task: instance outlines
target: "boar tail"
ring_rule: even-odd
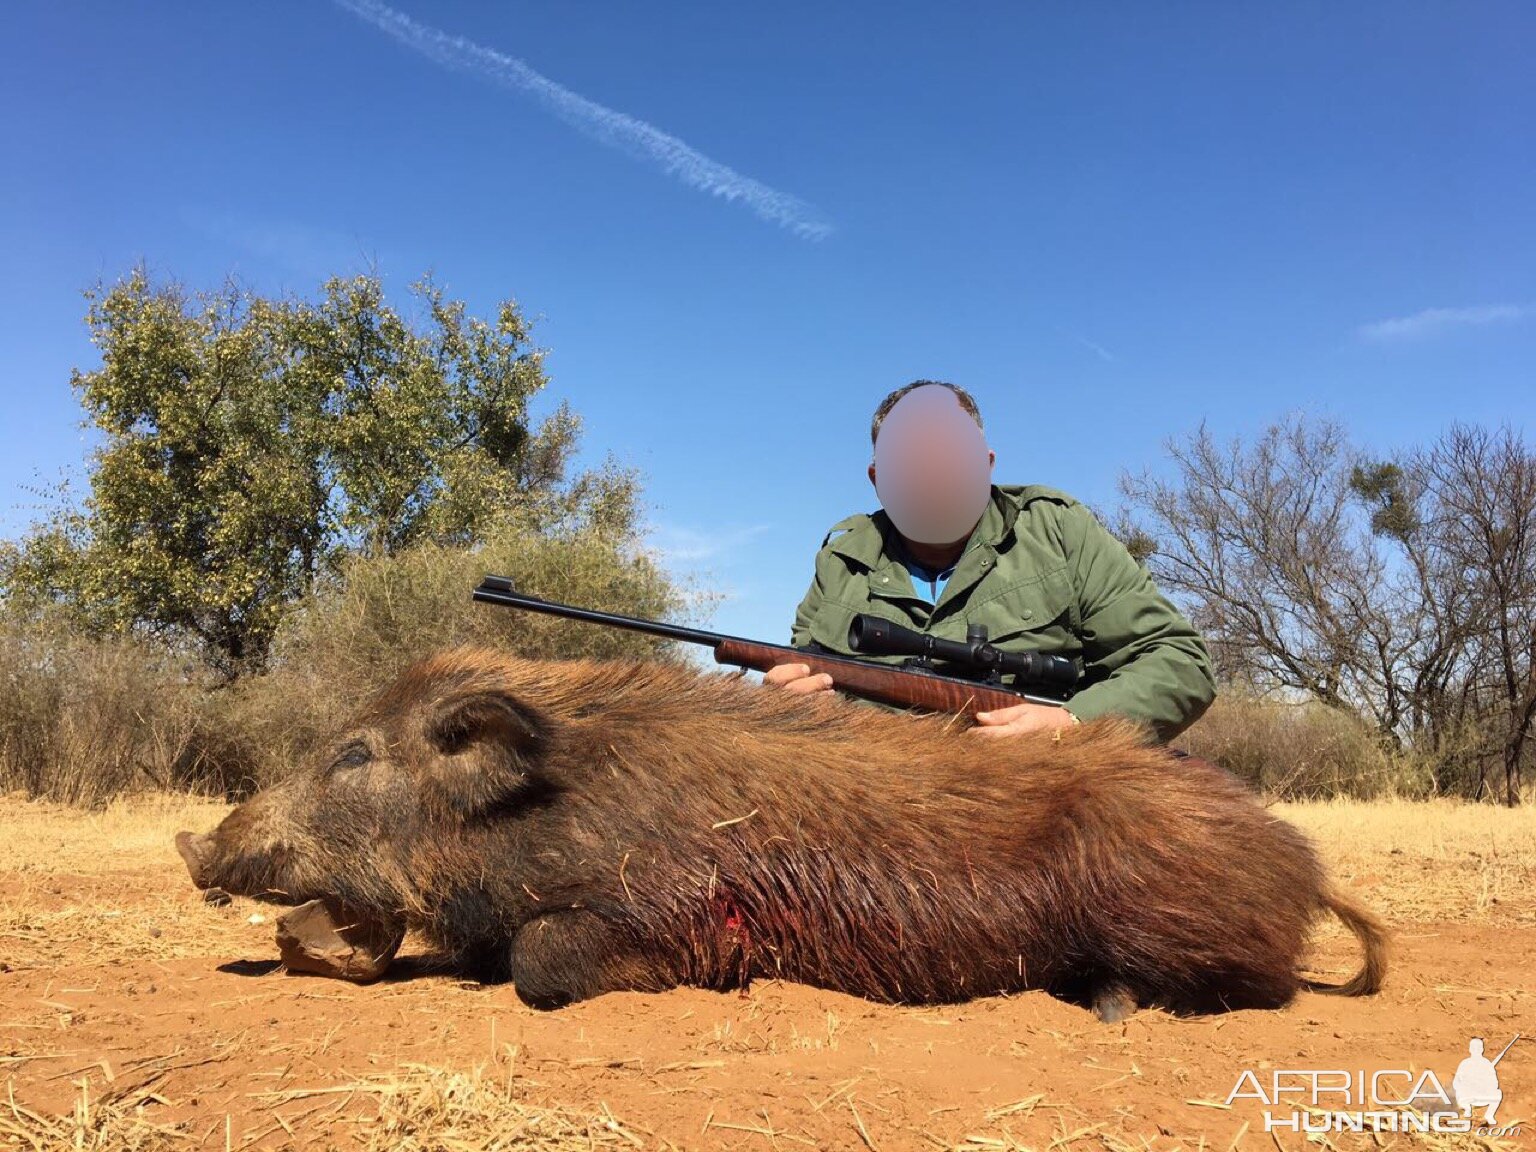
[[[1347,983],[1336,985],[1307,980],[1303,984],[1311,991],[1342,996],[1360,996],[1374,994],[1380,989],[1386,975],[1388,956],[1388,937],[1385,927],[1375,915],[1357,903],[1330,887],[1322,893],[1320,905],[1335,915],[1359,940],[1364,952],[1362,967]]]

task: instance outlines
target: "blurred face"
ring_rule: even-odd
[[[872,476],[882,505],[901,535],[917,543],[951,544],[968,537],[984,511],[989,497],[992,459],[979,425],[960,405],[952,390],[938,385],[925,385],[906,394],[887,414],[878,432]]]

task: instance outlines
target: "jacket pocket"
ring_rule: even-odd
[[[1079,648],[1076,632],[1075,597],[1066,568],[1062,566],[1049,572],[1016,581],[981,601],[971,605],[965,615],[965,623],[985,625],[990,642],[1010,650],[1035,650],[1075,655]]]

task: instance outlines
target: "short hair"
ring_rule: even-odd
[[[880,428],[885,418],[898,402],[910,392],[920,387],[934,385],[946,388],[955,394],[961,408],[975,420],[979,428],[983,427],[982,419],[975,401],[967,391],[954,384],[943,381],[921,379],[912,382],[892,392],[883,399],[875,411],[871,426],[871,438],[872,446],[876,443]]]

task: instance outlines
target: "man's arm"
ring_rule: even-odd
[[[1168,741],[1199,718],[1216,696],[1209,652],[1203,639],[1181,612],[1157,590],[1149,574],[1083,505],[1066,508],[1062,524],[1081,611],[1080,632],[1088,674],[1108,672],[1107,677],[1075,694],[1067,707],[1083,721],[1114,712],[1152,724],[1161,740]]]
[[[823,596],[823,590],[819,570],[814,577],[809,588],[797,608],[791,631],[790,646],[803,649],[811,642],[810,625]]]
[[[806,592],[797,608],[791,631],[791,647],[805,648],[812,643],[811,626],[826,599],[828,586],[838,586],[841,566],[827,545],[831,542],[847,522],[839,522],[824,538],[813,559],[813,577]]]
[[[816,645],[811,634],[811,623],[825,599],[826,582],[822,563],[832,563],[824,543],[823,549],[817,554],[813,579],[797,609],[791,632],[790,646],[798,648],[812,647],[839,655],[843,654]],[[803,665],[782,665],[765,674],[765,683],[782,686],[791,691],[809,694],[830,690],[836,687],[835,678],[825,673],[807,675],[809,668]],[[908,711],[902,707],[864,699],[843,693],[841,698],[859,706],[894,713]]]
[[[777,666],[764,674],[764,684],[781,687],[798,694],[812,694],[832,690],[833,678],[825,673],[811,674],[808,665],[785,663]],[[818,557],[816,573],[808,590],[797,609],[791,632],[790,647],[804,648],[812,643],[810,632],[811,622],[824,594]]]

